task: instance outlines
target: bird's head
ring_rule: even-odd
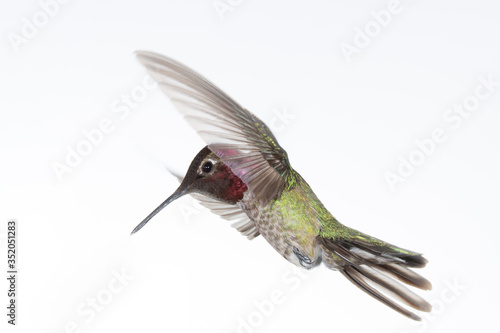
[[[206,146],[197,154],[191,163],[183,180],[177,190],[140,223],[132,232],[132,234],[140,230],[148,221],[169,204],[178,198],[186,194],[193,193],[198,193],[229,204],[234,204],[243,199],[244,194],[247,190],[247,185],[238,177],[233,173],[229,167]]]

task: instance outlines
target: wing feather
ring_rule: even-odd
[[[286,183],[291,170],[285,150],[279,146],[275,137],[265,124],[254,115],[240,105],[215,85],[191,69],[172,59],[152,52],[138,51],[137,56],[139,60],[146,68],[172,102],[190,124],[206,142],[211,150],[225,163],[231,168],[232,172],[242,179],[254,194],[255,198],[265,204],[276,198],[283,189]]]
[[[231,226],[236,229],[250,240],[260,235],[260,232],[255,224],[246,214],[239,206],[225,203],[215,200],[203,195],[193,193],[189,194],[200,202],[200,204],[209,209],[215,214],[216,214],[227,220],[232,222]]]

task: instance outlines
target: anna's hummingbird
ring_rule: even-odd
[[[407,305],[421,311],[430,311],[432,305],[395,280],[426,290],[431,289],[430,282],[409,268],[422,268],[428,262],[421,254],[397,247],[371,236],[345,226],[335,219],[316,196],[305,180],[292,168],[287,154],[266,125],[259,119],[202,76],[177,61],[155,53],[138,51],[138,58],[189,123],[208,144],[196,155],[178,189],[138,225],[131,233],[137,232],[157,213],[174,200],[186,194],[192,194],[204,205],[223,218],[234,221],[233,226],[250,240],[261,234],[274,249],[290,262],[308,270],[322,262],[330,269],[340,271],[348,280],[373,297],[409,318],[416,320],[422,319],[404,307],[400,303]]]

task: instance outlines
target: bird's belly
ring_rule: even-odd
[[[317,243],[317,237],[319,230],[319,222],[314,212],[306,201],[302,200],[295,200],[293,206],[289,208],[287,195],[282,195],[281,199],[265,207],[259,207],[256,205],[245,205],[245,211],[250,218],[256,225],[260,233],[274,249],[289,261],[300,267],[308,269],[313,267],[320,263],[321,259],[321,250]]]

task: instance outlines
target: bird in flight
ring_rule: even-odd
[[[138,51],[137,57],[174,105],[207,144],[193,159],[179,187],[131,232],[136,233],[154,216],[174,200],[186,194],[192,195],[215,214],[233,222],[232,226],[249,239],[262,235],[271,246],[286,259],[301,268],[310,269],[323,263],[327,268],[338,271],[361,290],[398,312],[414,320],[422,319],[411,311],[407,307],[426,312],[431,311],[431,305],[403,284],[425,290],[431,289],[431,283],[412,269],[425,267],[427,261],[421,254],[401,248],[341,224],[324,206],[301,175],[292,168],[286,151],[281,147],[273,134],[262,121],[197,72],[170,58],[152,52]]]

